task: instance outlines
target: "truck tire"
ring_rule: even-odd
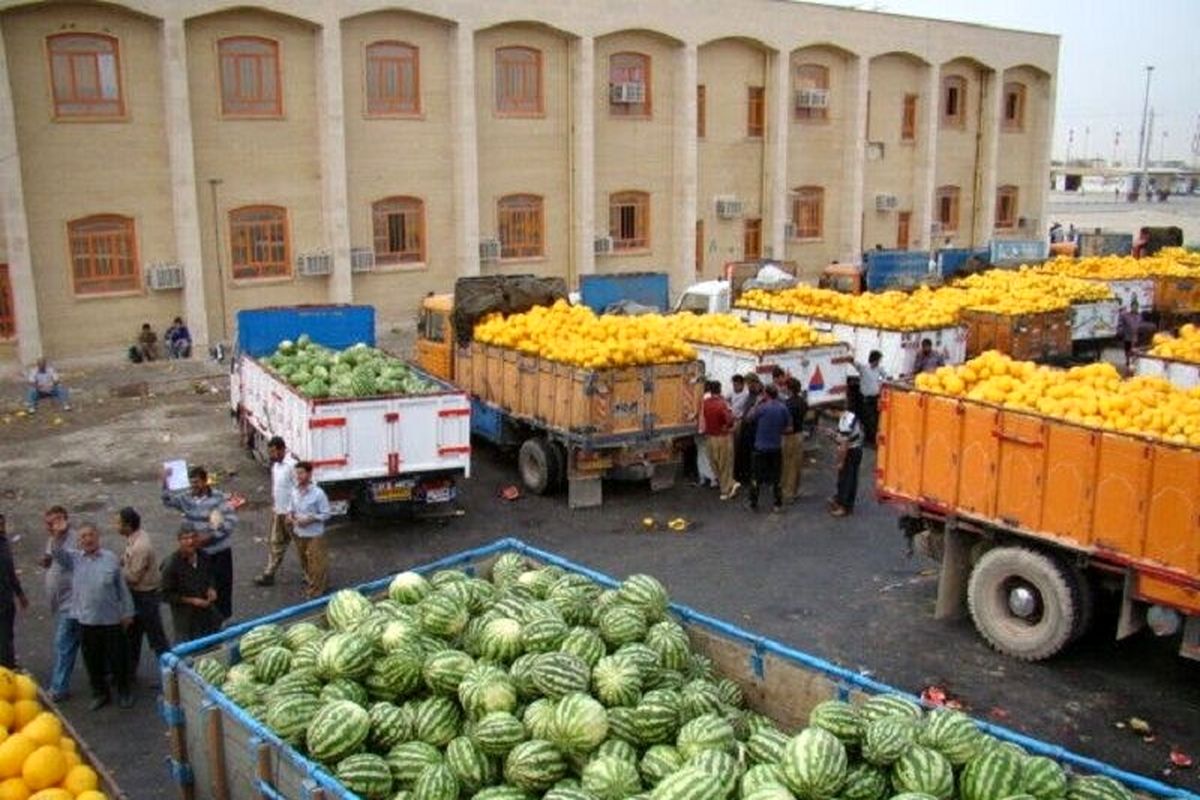
[[[550,475],[551,479],[548,491],[557,492],[565,488],[567,480],[567,463],[568,456],[566,448],[558,441],[548,441],[548,451],[551,457],[552,470]]]
[[[1078,565],[1070,565],[1069,569],[1077,599],[1078,612],[1075,627],[1072,633],[1072,642],[1085,636],[1090,629],[1094,618],[1096,601],[1094,588],[1087,574],[1086,569]]]
[[[967,598],[971,616],[978,631],[993,648],[1002,653],[1024,661],[1039,661],[1053,656],[1071,641],[1076,632],[1080,614],[1079,590],[1071,570],[1049,555],[1023,547],[1003,546],[994,548],[982,555],[972,571],[968,585]]]
[[[551,452],[552,445],[543,438],[530,438],[521,444],[518,454],[518,470],[523,484],[530,493],[541,495],[547,493],[552,487],[554,468],[557,459]]]

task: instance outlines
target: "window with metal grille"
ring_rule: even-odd
[[[423,201],[417,197],[396,196],[377,201],[372,205],[375,260],[377,264],[419,263],[425,260],[424,211]]]
[[[915,141],[917,124],[918,98],[918,94],[906,94],[903,99],[900,140],[908,142]]]
[[[114,37],[98,34],[64,33],[48,37],[47,41],[55,116],[61,118],[122,117],[125,112],[121,83],[118,40]]]
[[[960,188],[956,186],[943,186],[938,188],[936,198],[937,218],[943,233],[957,232],[959,221]]]
[[[507,259],[540,257],[544,255],[544,233],[543,200],[540,196],[528,194],[503,196],[498,202],[498,230],[501,243],[501,259]]]
[[[609,208],[609,231],[612,238],[614,250],[640,250],[649,248],[649,196],[646,192],[634,191],[611,194]]]
[[[375,116],[412,115],[421,112],[420,96],[419,48],[400,41],[380,41],[369,44],[366,49],[366,74],[367,114]]]
[[[764,136],[765,128],[765,88],[760,86],[750,86],[747,91],[747,136],[753,138],[760,138]]]
[[[73,288],[76,294],[96,294],[136,291],[141,289],[133,218],[117,215],[95,215],[68,222],[68,235],[72,265]]]
[[[1011,229],[1016,227],[1018,216],[1018,201],[1019,191],[1016,186],[1007,185],[997,188],[995,228],[1000,229]]]
[[[1024,127],[1026,88],[1024,84],[1017,82],[1005,83],[1004,90],[1003,130],[1011,132],[1021,132]]]
[[[941,120],[943,127],[954,127],[961,128],[965,126],[967,107],[966,89],[967,85],[965,78],[955,75],[943,77],[942,86],[942,97]]]
[[[234,117],[282,117],[281,85],[278,42],[263,37],[239,36],[221,39],[218,43],[223,115]]]
[[[807,63],[797,65],[794,70],[793,88],[795,95],[795,119],[800,120],[824,120],[828,119],[829,72],[828,68],[818,64]]]
[[[0,340],[11,339],[16,336],[15,313],[15,306],[8,264],[0,264]]]
[[[820,239],[823,235],[823,201],[824,191],[822,187],[811,186],[798,187],[793,193],[792,212],[792,221],[795,231],[794,236],[798,239]]]
[[[706,85],[697,85],[697,138],[704,138],[706,135],[706,119],[707,115],[706,102]]]
[[[496,48],[495,53],[495,107],[497,113],[507,116],[540,116],[543,112],[542,72],[542,53],[537,49],[518,46]]]
[[[273,206],[250,206],[229,211],[232,274],[235,279],[249,279],[279,277],[289,277],[292,273],[286,208]]]
[[[743,242],[743,259],[748,260],[762,258],[762,218],[744,219]]]

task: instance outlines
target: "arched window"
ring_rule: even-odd
[[[540,196],[528,194],[519,194],[502,197],[498,203],[498,232],[501,244],[501,258],[506,259],[540,257],[544,255],[544,229],[543,200]]]
[[[1011,185],[1005,185],[997,189],[995,217],[995,228],[1000,229],[1011,229],[1016,227],[1018,216],[1018,202],[1019,192],[1018,187]]]
[[[400,41],[380,41],[369,44],[366,48],[366,74],[367,114],[372,115],[407,115],[420,113],[420,89],[419,48]]]
[[[611,116],[647,118],[651,116],[652,104],[651,75],[651,59],[649,55],[633,52],[622,52],[611,55],[609,59],[609,108]]]
[[[798,64],[794,69],[794,98],[795,120],[827,120],[828,110],[830,98],[828,68],[822,65],[810,63]]]
[[[794,231],[794,239],[819,239],[823,237],[823,205],[824,191],[822,187],[816,186],[803,186],[794,190],[792,197],[792,223]]]
[[[419,197],[396,196],[377,201],[372,206],[375,260],[377,264],[423,263],[425,259],[424,203]]]
[[[1004,86],[1003,130],[1013,132],[1021,132],[1024,128],[1026,86],[1019,82],[1008,82]]]
[[[958,230],[959,221],[960,191],[958,186],[945,185],[938,188],[936,196],[936,206],[937,220],[941,227],[942,233],[952,233]]]
[[[117,38],[98,34],[76,33],[64,33],[51,36],[47,39],[53,97],[56,117],[80,118],[97,117],[119,117],[125,114],[122,92],[118,43]]]
[[[650,245],[649,194],[641,191],[627,191],[610,195],[609,208],[609,231],[613,241],[613,249],[626,251],[647,249]]]
[[[955,75],[943,77],[942,85],[941,122],[943,127],[954,127],[961,128],[965,126],[967,111],[967,83],[965,78]]]
[[[275,206],[249,206],[229,211],[232,274],[235,279],[249,279],[291,276],[290,250],[286,209]]]
[[[519,46],[497,48],[495,52],[495,107],[498,114],[509,116],[540,116],[543,112],[542,69],[542,55],[540,50]]]
[[[68,222],[68,235],[72,266],[74,292],[78,295],[136,291],[141,288],[133,219],[125,216],[106,214],[87,217]]]
[[[227,116],[266,117],[282,116],[282,98],[278,42],[267,38],[250,36],[225,37],[218,42],[221,81],[222,113]]]

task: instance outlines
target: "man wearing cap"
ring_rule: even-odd
[[[853,513],[857,493],[858,475],[865,437],[857,416],[852,411],[844,411],[839,419],[836,434],[837,451],[835,463],[837,470],[837,488],[835,497],[830,501],[829,512],[832,516],[843,517]]]

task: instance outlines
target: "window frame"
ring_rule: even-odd
[[[937,220],[941,226],[941,233],[946,234],[955,234],[959,231],[961,204],[961,187],[954,185],[944,185],[938,187],[935,194],[937,213]],[[943,205],[946,200],[950,202],[948,220],[943,217],[942,211]]]
[[[697,112],[697,126],[696,133],[697,139],[705,139],[707,132],[707,89],[706,84],[697,84],[696,90]]]
[[[376,266],[391,267],[423,268],[427,262],[427,243],[425,203],[421,197],[406,195],[394,195],[378,199],[371,204],[372,226],[372,249]],[[391,219],[394,215],[405,218],[403,236],[406,245],[409,238],[410,226],[415,227],[416,248],[381,251],[379,245],[381,239],[388,243],[392,240]],[[380,227],[381,221],[386,226],[381,237]]]
[[[791,193],[791,202],[790,217],[793,227],[793,240],[808,242],[822,241],[824,237],[824,187],[815,185],[806,185],[795,188]],[[805,206],[815,204],[815,225],[801,225]]]
[[[1005,82],[1003,87],[1002,126],[1002,131],[1019,133],[1024,131],[1027,93],[1027,87],[1023,82],[1015,81]],[[1009,111],[1010,98],[1015,98],[1015,115],[1010,118]]]
[[[637,253],[648,252],[651,247],[650,193],[639,190],[625,190],[609,194],[609,236],[613,239],[613,253]],[[625,222],[624,216],[628,210],[632,210],[634,236],[622,237],[621,232]]]
[[[966,78],[960,75],[945,75],[941,80],[940,124],[942,128],[965,129],[968,111],[967,104],[967,94],[968,82]],[[952,89],[956,92],[955,109],[954,113],[949,113],[950,93]]]
[[[903,251],[908,251],[911,246],[911,235],[912,213],[910,210],[902,210],[897,212],[897,240],[896,249]]]
[[[795,121],[805,123],[826,123],[830,120],[828,103],[824,108],[800,108],[796,106],[795,97],[798,92],[803,89],[824,89],[832,100],[832,93],[830,87],[830,70],[828,66],[815,62],[799,62],[794,60],[791,72],[792,103],[793,109],[792,117]],[[809,77],[812,81],[813,86],[806,82]]]
[[[703,218],[696,219],[695,228],[695,272],[697,276],[703,275],[704,263],[704,257],[706,248],[704,243],[705,235],[705,223]]]
[[[420,46],[398,39],[380,39],[366,43],[363,48],[363,81],[364,115],[371,119],[390,118],[413,118],[423,116],[420,61],[421,55]],[[372,62],[383,62],[399,72],[406,60],[411,61],[413,92],[407,103],[402,91],[393,99],[381,94],[373,96],[371,90],[373,72],[381,65]],[[386,46],[403,48],[409,51],[409,56],[372,56],[372,50]],[[381,82],[381,76],[375,78],[377,90]],[[402,83],[398,78],[397,88],[402,89]]]
[[[68,259],[73,295],[79,298],[141,294],[143,289],[135,218],[115,213],[100,213],[70,220],[66,222]],[[108,239],[115,243],[118,237],[124,238],[124,260],[128,260],[130,268],[127,274],[116,278],[95,278],[96,263],[92,263],[89,277],[81,278],[78,268],[79,258],[90,255],[89,261],[97,263],[98,257],[94,250],[89,254],[80,253],[77,248],[80,239],[85,239],[93,249],[97,240]],[[100,227],[106,224],[113,226],[109,231],[81,230],[90,227]]]
[[[123,121],[128,118],[125,96],[124,77],[121,63],[120,40],[114,35],[84,31],[64,31],[44,37],[45,60],[52,110],[51,118],[57,122],[104,122]],[[92,55],[96,60],[97,88],[101,87],[100,79],[99,56],[104,54],[97,50],[56,53],[54,49],[55,42],[73,38],[89,38],[106,42],[111,46],[116,93],[115,100],[92,101],[75,97],[67,99],[59,98],[55,62],[57,57],[65,55],[69,58],[74,55]],[[115,104],[116,108],[111,111],[99,111],[85,107]],[[86,110],[76,111],[63,110],[66,105],[84,106]],[[71,82],[74,87],[76,74],[72,69]]]
[[[621,51],[610,54],[608,58],[608,112],[610,117],[618,119],[630,119],[647,120],[653,118],[653,110],[652,57],[648,54],[635,51]],[[644,98],[642,103],[614,103],[612,99],[612,88],[619,83],[630,83],[634,81],[614,81],[614,73],[618,68],[616,60],[624,56],[642,60],[640,67],[644,72]],[[634,69],[627,66],[620,69]]]
[[[15,299],[13,291],[9,264],[0,262],[0,341],[11,341],[17,338]]]
[[[543,196],[531,193],[517,193],[501,196],[497,201],[497,237],[501,244],[500,260],[509,262],[545,258],[546,239],[545,232],[545,204]],[[505,241],[504,230],[506,226],[511,227],[512,223],[505,220],[506,214],[514,215],[520,213],[532,214],[536,225],[536,244],[524,241],[520,244],[511,244]],[[506,203],[511,204],[526,203],[530,205],[530,209],[506,208]],[[520,251],[506,253],[510,247]]]
[[[220,114],[223,119],[271,120],[284,118],[282,74],[282,46],[279,40],[264,36],[239,34],[216,39],[217,62]],[[238,110],[231,107],[230,97],[226,90],[226,58],[233,59],[235,66],[239,59],[250,57],[260,61],[266,60],[273,63],[274,85],[274,96],[271,108],[264,110],[268,101],[263,99],[245,102],[260,104],[263,108],[251,110]],[[267,45],[271,51],[268,55],[227,55],[224,48],[235,42],[251,42]]]
[[[997,188],[994,226],[995,230],[1014,230],[1018,227],[1019,211],[1019,188],[1015,185],[1007,184]],[[1002,215],[1007,200],[1008,214]]]
[[[290,217],[286,207],[268,204],[255,204],[229,209],[227,215],[229,241],[230,275],[235,282],[277,281],[291,279],[294,274],[290,236]],[[263,225],[279,225],[281,229],[283,252],[282,262],[250,262],[255,274],[238,274],[239,268],[236,258],[238,246],[239,228],[249,228]],[[245,221],[236,219],[235,215],[278,211],[280,219],[273,221]],[[282,263],[283,269],[265,275],[263,265]],[[259,247],[258,243],[252,241],[246,247],[248,253]],[[245,265],[241,269],[245,271]]]
[[[743,261],[762,259],[762,217],[757,218],[743,218]]]
[[[919,124],[919,93],[905,93],[902,99],[900,133],[899,139],[901,143],[915,143]]]
[[[746,137],[752,139],[764,139],[766,130],[766,103],[765,86],[747,86],[747,102]]]
[[[493,57],[493,113],[498,118],[540,118],[545,116],[545,84],[544,57],[541,49],[524,45],[504,45],[495,47]],[[516,106],[514,97],[502,95],[501,72],[505,68],[512,68],[511,64],[507,67],[503,63],[505,55],[519,53],[533,56],[532,65],[536,73],[536,107]]]

